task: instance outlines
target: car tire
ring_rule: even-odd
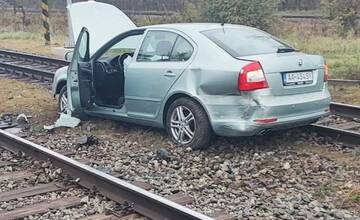
[[[67,87],[65,86],[63,86],[60,91],[58,98],[58,112],[61,113],[66,113],[66,107],[64,110],[64,105],[66,104],[67,106]]]
[[[185,148],[200,149],[204,148],[208,146],[211,140],[212,136],[212,131],[208,117],[205,111],[199,103],[190,98],[179,98],[172,103],[168,109],[166,117],[166,128],[168,133],[174,142],[180,146]]]

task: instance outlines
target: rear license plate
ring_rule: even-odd
[[[308,71],[304,72],[299,72],[283,73],[283,82],[284,86],[302,85],[311,84],[313,83],[313,72],[311,71]]]

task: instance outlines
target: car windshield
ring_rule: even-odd
[[[283,53],[297,51],[295,49],[285,43],[282,42],[278,39],[266,33],[259,30],[247,28],[239,29],[241,28],[221,28],[219,29],[211,30],[202,32],[203,34],[223,49],[230,54],[235,57],[239,57],[253,55],[273,53]]]

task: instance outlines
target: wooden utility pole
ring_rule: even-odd
[[[45,41],[45,45],[50,45],[51,41],[50,35],[50,31],[49,14],[49,9],[48,0],[42,0],[41,8],[42,10],[42,14],[43,26],[45,31],[44,35]]]

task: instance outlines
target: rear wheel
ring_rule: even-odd
[[[68,100],[67,87],[65,86],[64,85],[60,91],[58,101],[58,112],[61,113],[66,113],[68,108],[67,103],[68,105]]]
[[[193,100],[189,98],[179,98],[172,103],[169,108],[167,113],[166,124],[167,131],[169,135],[170,135],[174,142],[184,147],[190,147],[194,149],[198,149],[206,147],[210,143],[212,132],[208,118],[206,113],[202,107],[198,103]]]

